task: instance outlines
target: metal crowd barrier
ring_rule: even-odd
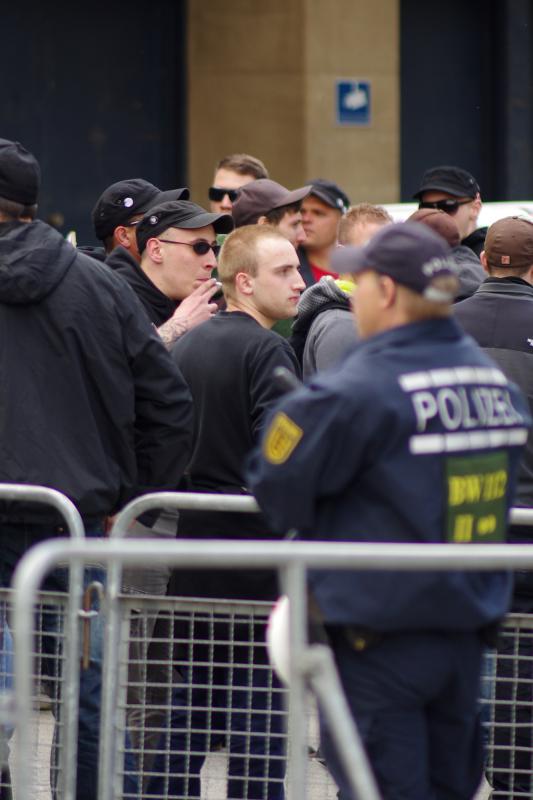
[[[19,723],[16,770],[17,800],[30,800],[32,788],[26,768],[31,754],[31,679],[33,667],[31,619],[38,588],[47,572],[61,562],[80,567],[87,560],[100,562],[108,566],[107,637],[98,799],[107,800],[121,796],[127,703],[128,637],[124,621],[124,604],[140,601],[120,596],[122,566],[148,567],[163,562],[184,568],[266,568],[279,570],[284,592],[290,597],[290,651],[289,734],[291,744],[288,795],[291,800],[306,797],[306,775],[308,763],[306,717],[306,693],[308,686],[317,693],[323,713],[334,718],[339,750],[352,784],[354,796],[365,800],[377,800],[378,795],[354,726],[338,687],[328,648],[307,644],[305,576],[309,568],[413,570],[418,569],[445,570],[529,569],[533,569],[533,545],[438,545],[280,542],[254,541],[252,551],[248,541],[193,540],[157,541],[151,539],[121,540],[130,523],[149,509],[203,508],[249,512],[256,507],[252,498],[162,493],[142,497],[131,504],[116,518],[113,539],[77,541],[51,540],[34,547],[21,561],[15,577],[15,684],[17,715]],[[512,754],[510,766],[494,763],[493,775],[506,770],[519,775],[522,769]],[[533,512],[521,509],[513,513],[513,522],[533,524]],[[522,722],[512,719],[509,726],[516,741],[516,732],[525,729]],[[73,797],[71,773],[65,781],[65,799]],[[502,744],[502,752],[509,754],[511,746],[520,749],[523,744]],[[498,707],[498,697],[487,700],[490,708]],[[496,731],[498,714],[493,713],[490,725]]]
[[[28,732],[33,757],[28,759],[24,767],[27,774],[38,771],[37,761],[45,761],[45,784],[53,783],[64,793],[73,785],[76,752],[78,712],[77,702],[64,702],[64,686],[76,698],[79,684],[79,672],[74,655],[78,650],[79,630],[77,613],[80,606],[83,562],[75,558],[69,560],[70,572],[70,590],[68,594],[39,592],[31,616],[27,621],[29,635],[37,644],[32,650],[32,659],[35,664],[34,681],[26,699],[31,709],[31,723]],[[11,621],[13,615],[11,591],[3,588],[0,592],[0,687],[2,701],[0,721],[2,725],[0,794],[2,798],[12,795],[11,778],[6,764],[11,745],[17,740],[8,741],[18,720],[18,711],[10,689],[17,676],[13,671],[13,655]],[[0,499],[16,503],[25,502],[44,504],[55,509],[63,518],[66,530],[73,541],[82,541],[85,536],[83,522],[74,504],[60,492],[44,487],[0,483]],[[46,697],[62,730],[52,745],[51,739],[54,723],[40,724],[38,716],[34,712],[39,702],[36,693],[46,689]],[[51,761],[47,758],[52,750]]]

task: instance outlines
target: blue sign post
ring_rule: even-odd
[[[351,80],[341,79],[336,81],[336,120],[338,125],[363,126],[369,126],[371,122],[371,85],[369,80]]]

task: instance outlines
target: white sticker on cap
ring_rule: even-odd
[[[149,219],[150,224],[153,225],[157,224],[158,220],[158,218],[156,215],[152,215]]]
[[[133,207],[134,202],[133,198],[129,197],[126,197],[123,202],[123,205],[128,208],[130,208],[132,205]]]

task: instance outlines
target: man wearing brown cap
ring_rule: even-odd
[[[307,239],[302,224],[301,207],[303,199],[309,194],[310,189],[305,187],[290,191],[280,184],[269,179],[262,179],[249,183],[243,187],[233,205],[233,219],[237,228],[246,225],[256,224],[273,226],[297,248]]]
[[[455,318],[501,368],[508,378],[520,386],[533,408],[533,219],[517,217],[508,217],[495,222],[488,230],[481,262],[488,275],[474,295],[455,306]],[[509,749],[511,720],[510,713],[513,645],[506,639],[499,644],[496,671],[494,736],[495,740],[494,789],[505,792],[505,796],[531,796],[533,787],[529,756],[533,743],[531,732],[533,722],[530,666],[533,650],[530,637],[522,637],[518,643],[520,658],[518,696],[513,704],[513,712],[516,723],[514,747]],[[533,507],[533,435],[530,431],[521,464],[515,506]],[[512,610],[518,613],[533,613],[533,580],[530,572],[517,572],[515,576]],[[516,526],[510,525],[509,540],[516,543],[533,543],[533,526]]]
[[[477,224],[482,205],[479,185],[474,177],[467,171],[459,167],[443,165],[429,169],[424,173],[418,190],[413,197],[418,200],[420,209],[427,208],[439,209],[453,217],[459,230],[461,244],[473,250],[478,257],[482,250],[487,228],[477,228]]]
[[[459,291],[455,303],[472,295],[485,277],[485,273],[479,259],[471,249],[460,243],[460,234],[454,217],[437,208],[420,208],[409,217],[408,221],[419,222],[428,226],[445,239],[450,246],[458,267]]]

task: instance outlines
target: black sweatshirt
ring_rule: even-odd
[[[193,455],[188,469],[192,489],[199,492],[246,493],[243,475],[245,458],[258,440],[268,413],[282,392],[272,377],[275,368],[282,365],[299,376],[299,366],[292,348],[281,336],[264,328],[247,313],[223,311],[191,331],[175,343],[171,352],[192,393],[195,413]],[[199,571],[175,572],[171,584],[172,592],[177,595],[266,599],[277,596],[276,580],[271,572],[254,570],[236,571]],[[262,515],[210,512],[181,512],[177,536],[185,538],[278,538],[268,527]]]

